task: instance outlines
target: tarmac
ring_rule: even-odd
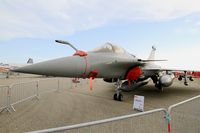
[[[114,101],[113,98],[114,90],[115,88],[113,84],[106,83],[99,79],[95,79],[93,85],[93,89],[94,90],[90,91],[88,81],[84,81],[82,87],[76,87],[76,84],[69,88],[70,84],[66,84],[66,88],[60,92],[51,92],[40,95],[40,100],[34,99],[15,105],[16,112],[10,113],[12,114],[4,112],[0,114],[0,132],[3,133],[24,132],[56,127],[70,125],[75,124],[108,118],[129,114],[138,113],[138,111],[133,110],[133,99],[134,95],[141,95],[145,97],[145,111],[153,109],[165,107],[166,108],[171,105],[176,103],[198,95],[200,94],[200,80],[198,79],[193,82],[190,82],[189,86],[184,86],[183,81],[179,83],[176,79],[172,86],[164,89],[164,91],[162,92],[156,89],[152,83],[149,84],[135,91],[131,92],[123,92],[124,99],[122,102]],[[44,79],[45,78],[38,77],[26,78],[20,78],[0,79],[0,85],[9,85],[13,83],[25,82],[28,81]],[[141,128],[144,128],[141,124]]]

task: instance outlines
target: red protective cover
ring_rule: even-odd
[[[130,81],[134,81],[138,80],[138,79],[142,73],[142,71],[140,67],[138,66],[136,67],[135,67],[130,70],[129,71],[126,77],[126,79],[128,79]]]

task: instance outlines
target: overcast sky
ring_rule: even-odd
[[[0,0],[0,62],[9,63],[25,63],[28,58],[31,57],[37,62],[70,55],[74,52],[70,47],[56,44],[53,40],[58,39],[68,40],[78,48],[87,51],[93,49],[107,42],[111,42],[119,45],[131,53],[134,54],[140,58],[146,59],[151,50],[151,46],[154,45],[157,47],[156,59],[166,59],[169,61],[161,64],[171,68],[196,69],[200,70],[200,0],[134,0],[92,0]]]

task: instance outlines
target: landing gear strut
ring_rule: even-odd
[[[121,85],[122,83],[120,79],[118,79],[116,83],[116,90],[115,88],[116,93],[114,94],[113,99],[117,101],[122,101],[123,99],[123,95],[121,93]]]

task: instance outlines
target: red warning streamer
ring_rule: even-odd
[[[92,90],[93,82],[92,84],[93,79],[94,78],[90,77],[90,90]]]
[[[93,84],[92,82],[95,77],[97,76],[98,72],[96,70],[92,70],[94,71],[91,71],[89,75],[90,83],[90,90],[92,90]]]

